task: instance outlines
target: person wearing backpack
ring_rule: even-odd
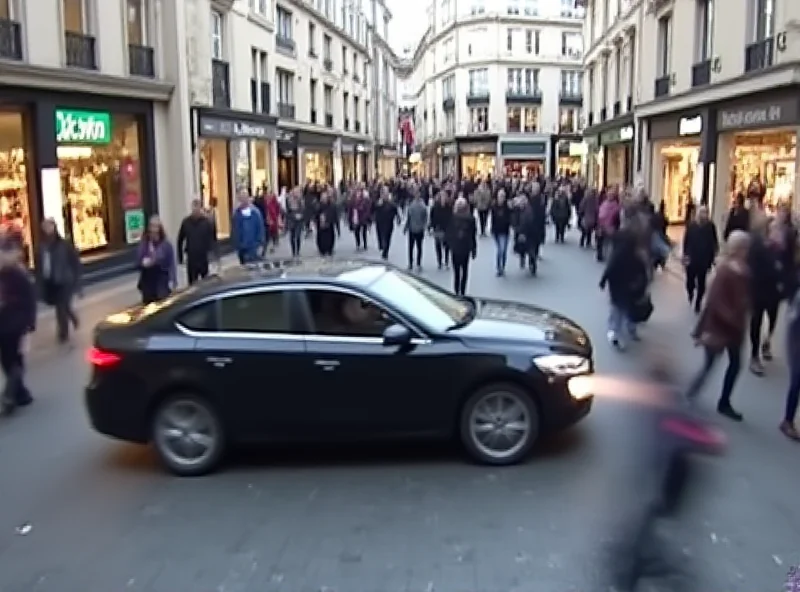
[[[477,227],[474,217],[470,212],[467,200],[462,197],[456,200],[453,215],[448,228],[446,236],[447,243],[450,248],[454,279],[454,292],[460,296],[464,296],[468,279],[469,264],[470,258],[475,259],[477,255]]]

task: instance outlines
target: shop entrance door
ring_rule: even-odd
[[[278,155],[278,184],[280,188],[286,187],[290,192],[298,183],[297,160],[295,152],[284,152]]]

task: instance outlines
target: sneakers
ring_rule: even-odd
[[[749,368],[752,374],[760,377],[765,375],[765,371],[764,367],[759,359],[753,358],[750,363]]]

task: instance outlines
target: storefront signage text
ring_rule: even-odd
[[[236,121],[210,117],[200,117],[200,136],[213,136],[229,138],[240,138],[271,139],[275,137],[275,130],[274,126],[244,121]]]
[[[702,133],[703,121],[701,115],[689,118],[681,118],[679,122],[679,136],[685,136],[698,135]]]
[[[463,154],[494,154],[496,151],[496,145],[493,143],[487,143],[483,143],[465,144],[459,144],[459,151]]]
[[[455,144],[447,144],[442,147],[442,153],[444,157],[450,157],[455,156],[458,152],[458,146]]]
[[[56,138],[58,144],[109,144],[111,140],[111,113],[79,110],[56,109],[55,113],[56,121]]]
[[[800,112],[798,108],[798,99],[794,97],[783,100],[779,100],[759,105],[752,105],[737,109],[724,109],[719,111],[718,120],[718,127],[720,131],[751,128],[768,127],[774,125],[784,125],[797,123]]]

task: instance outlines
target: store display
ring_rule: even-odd
[[[672,224],[685,222],[688,202],[697,200],[693,196],[696,180],[697,168],[699,156],[699,147],[682,145],[667,146],[661,150],[663,185],[661,198],[664,204],[667,221]]]
[[[24,150],[16,148],[5,152],[0,152],[0,225],[5,229],[12,230],[23,237],[25,256],[28,263],[33,261],[30,215]]]
[[[307,182],[332,183],[333,177],[332,155],[329,153],[306,152],[305,157],[305,177]]]
[[[81,252],[106,246],[109,243],[104,218],[104,197],[99,180],[103,178],[107,172],[105,165],[97,165],[86,159],[72,161],[60,160],[65,201],[65,215],[73,242],[77,250]]]
[[[796,170],[796,136],[794,132],[785,133],[757,134],[743,134],[736,136],[733,152],[733,165],[731,175],[732,201],[739,192],[747,196],[748,188],[757,183],[761,186],[764,193],[764,206],[768,212],[774,212],[777,205],[783,201],[791,200],[794,190]]]

